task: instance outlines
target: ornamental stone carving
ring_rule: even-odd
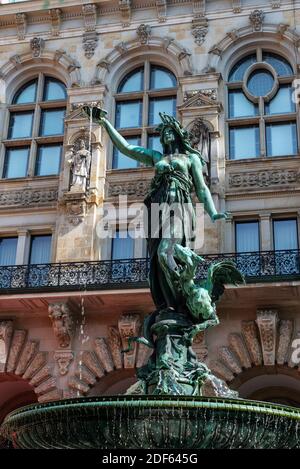
[[[235,333],[233,333],[229,335],[228,341],[230,349],[233,351],[238,358],[242,366],[242,367],[246,369],[251,368],[251,363],[247,349],[242,338],[239,334]]]
[[[192,347],[197,356],[198,360],[201,362],[206,362],[208,355],[208,349],[206,343],[205,333],[203,332],[197,334],[193,341],[193,343]]]
[[[289,350],[290,344],[292,340],[293,334],[294,324],[292,320],[281,320],[279,324],[279,328],[278,335],[279,336],[276,360],[279,365],[283,365],[288,362],[289,358]]]
[[[184,96],[184,102],[188,101],[189,99],[194,97],[198,95],[201,96],[199,95],[205,96],[215,101],[217,100],[217,89],[215,88],[209,88],[211,89],[193,90],[189,91],[185,91]]]
[[[98,36],[97,32],[93,31],[94,32],[87,32],[83,34],[83,48],[85,53],[85,57],[90,60],[94,55],[98,42]]]
[[[51,23],[52,36],[56,37],[59,36],[60,32],[60,29],[62,12],[60,9],[56,8],[52,9],[51,8],[48,12]]]
[[[258,366],[262,365],[263,360],[262,359],[262,354],[260,341],[258,335],[257,327],[254,321],[242,321],[242,333],[250,355],[251,360],[254,365]]]
[[[257,9],[250,13],[249,19],[254,31],[261,31],[264,19],[264,12],[261,10],[260,10]]]
[[[13,206],[15,207],[20,206],[24,207],[38,205],[44,205],[49,204],[53,202],[57,202],[58,197],[58,193],[57,189],[33,190],[27,189],[23,191],[8,191],[0,192],[0,206]]]
[[[93,352],[87,351],[83,351],[82,354],[81,359],[83,364],[99,379],[103,377],[104,375],[104,370],[97,359],[96,354]]]
[[[26,341],[27,335],[27,331],[23,330],[15,330],[13,336],[10,348],[10,350],[8,359],[6,369],[8,372],[13,373],[15,370],[17,366],[20,354]]]
[[[115,197],[121,195],[134,196],[138,198],[141,197],[145,197],[149,190],[150,186],[150,181],[143,180],[145,181],[125,182],[115,183],[113,182],[109,182],[108,191],[108,197]]]
[[[127,27],[130,25],[131,19],[131,0],[119,0],[119,9],[121,13],[121,17],[122,25],[123,27]]]
[[[122,369],[123,367],[123,361],[121,349],[122,349],[121,339],[119,331],[117,327],[113,326],[112,327],[108,327],[108,341],[114,363],[115,368],[118,369]]]
[[[0,373],[5,371],[5,368],[8,356],[9,350],[10,345],[13,332],[13,322],[9,320],[7,321],[1,321],[0,324]]]
[[[167,18],[167,0],[156,0],[156,6],[158,21],[161,22],[165,22]]]
[[[200,46],[204,43],[206,36],[208,32],[208,28],[207,24],[202,24],[204,25],[195,25],[192,30],[192,34],[194,38],[195,43]]]
[[[129,346],[128,340],[129,338],[138,337],[141,325],[140,315],[136,313],[123,313],[118,322],[118,327],[120,334],[122,345],[123,350],[127,350]],[[124,368],[133,368],[135,367],[137,351],[137,344],[133,343],[131,345],[132,350],[124,354]]]
[[[95,350],[98,360],[99,358],[100,363],[105,371],[108,373],[114,370],[114,365],[112,356],[109,347],[105,338],[101,337],[102,338],[97,338],[95,341]]]
[[[24,40],[25,38],[27,26],[27,17],[25,13],[17,13],[15,17],[16,26],[17,30],[17,34],[18,40]]]
[[[150,26],[145,24],[141,24],[137,29],[136,32],[140,42],[142,45],[147,44],[151,35],[151,28]]]
[[[236,14],[241,12],[241,0],[232,0],[232,8],[234,13]]]
[[[286,169],[279,169],[277,170],[273,170],[253,171],[249,172],[237,173],[230,174],[229,179],[229,188],[239,188],[262,187],[279,186],[283,186],[292,184],[296,184],[300,182],[300,170]]]
[[[84,20],[84,27],[86,32],[95,31],[96,27],[97,19],[97,6],[94,4],[86,4],[82,6],[82,12]]]
[[[203,18],[205,15],[206,4],[206,0],[193,0],[192,5],[193,3],[193,14],[194,18]]]
[[[30,40],[30,45],[32,52],[32,56],[35,58],[41,57],[40,56],[44,47],[44,41],[43,39],[38,37],[34,37],[34,38]]]
[[[23,375],[28,365],[37,353],[39,349],[39,342],[31,340],[25,344],[17,365],[15,372],[16,375]]]
[[[234,354],[228,347],[224,346],[223,346],[219,348],[219,356],[221,360],[232,373],[237,374],[241,373],[242,369],[238,359]]]
[[[60,376],[64,376],[68,373],[70,365],[74,358],[74,353],[70,350],[59,350],[54,353],[54,360],[56,361],[58,368]]]
[[[261,340],[262,349],[263,357],[264,364],[268,366],[275,364],[276,353],[277,335],[277,331],[278,315],[277,311],[269,310],[259,310],[257,313],[257,319],[256,321],[259,329]]]
[[[50,304],[48,309],[49,317],[51,320],[54,332],[57,339],[60,347],[65,348],[69,347],[74,333],[74,324],[71,312],[68,306],[64,303],[56,303],[54,304]]]

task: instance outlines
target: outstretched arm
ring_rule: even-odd
[[[209,189],[206,184],[204,180],[201,160],[197,154],[190,155],[191,161],[192,176],[197,196],[200,202],[204,204],[204,208],[212,220],[213,221],[219,219],[228,217],[228,213],[218,213],[216,209]]]
[[[92,115],[93,121],[100,125],[104,127],[109,135],[112,142],[117,149],[121,152],[127,156],[144,164],[152,166],[158,161],[160,160],[162,156],[160,152],[134,145],[129,144],[126,140],[112,125],[105,117],[106,112],[99,108],[93,107],[92,110]],[[90,107],[84,107],[84,111],[90,116]]]

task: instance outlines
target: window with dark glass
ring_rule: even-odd
[[[177,80],[173,73],[164,67],[145,62],[143,66],[132,71],[123,78],[117,90],[116,101],[115,124],[119,131],[129,142],[143,146],[161,150],[158,135],[155,130],[160,121],[159,112],[165,112],[170,115],[176,116],[177,84]],[[126,158],[114,150],[112,167],[115,169],[125,169],[137,167],[137,162],[130,162],[130,158]]]
[[[277,54],[258,49],[255,53],[244,57],[233,66],[228,78],[228,115],[229,139],[229,159],[238,159],[264,157],[289,156],[298,154],[298,149],[296,115],[296,105],[293,100],[293,89],[292,85],[294,74],[292,67],[285,59]]]
[[[9,109],[10,116],[7,132],[7,138],[3,140],[4,146],[4,161],[2,174],[3,178],[23,177],[36,175],[40,176],[53,175],[58,175],[60,168],[60,154],[63,141],[66,100],[66,86],[55,78],[39,74],[36,78],[22,86],[15,94]]]
[[[0,266],[4,266],[15,265],[16,259],[17,246],[18,238],[16,237],[9,237],[7,238],[0,238]]]

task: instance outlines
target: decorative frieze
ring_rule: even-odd
[[[26,370],[23,376],[23,378],[29,380],[45,365],[46,365],[48,357],[48,353],[46,352],[38,352],[35,356]]]
[[[133,196],[137,198],[145,197],[148,192],[150,188],[150,181],[142,180],[138,180],[133,182],[120,182],[116,183],[112,182],[109,182],[108,191],[108,197],[115,197],[121,195]]]
[[[59,373],[61,376],[65,376],[68,372],[72,361],[73,361],[74,357],[74,353],[70,350],[59,350],[54,353],[54,359],[56,362],[58,367]]]
[[[123,350],[129,350],[129,338],[138,337],[141,325],[140,315],[136,313],[123,313],[118,322],[118,327],[121,339],[122,345]],[[131,350],[124,354],[124,368],[134,368],[135,366],[137,350],[137,343],[131,343]]]
[[[159,22],[165,22],[167,18],[167,0],[156,0],[156,4],[157,16]]]
[[[24,40],[25,38],[27,27],[27,17],[25,13],[17,13],[15,16],[16,27],[17,29],[17,34],[18,40]]]
[[[26,340],[27,335],[27,331],[23,330],[15,330],[13,336],[12,343],[11,343],[9,355],[6,370],[11,373],[14,372],[17,366],[19,358],[20,355]]]
[[[272,9],[276,9],[281,7],[281,0],[270,0],[270,2]]]
[[[252,11],[249,17],[249,19],[254,31],[261,31],[262,29],[263,24],[264,20],[264,14],[263,10],[259,10],[257,9],[253,11]]]
[[[226,367],[230,370],[235,374],[237,374],[241,373],[242,369],[239,362],[237,357],[232,352],[228,347],[224,346],[223,346],[219,348],[219,357]]]
[[[189,99],[194,97],[198,95],[199,96],[201,95],[209,98],[214,101],[218,100],[217,99],[217,89],[215,88],[211,88],[207,89],[197,90],[193,90],[185,91],[184,94],[184,99],[183,97],[184,102],[188,101]]]
[[[37,58],[41,56],[42,51],[44,47],[44,41],[43,39],[38,37],[35,37],[30,40],[30,47],[32,51],[32,56],[35,58]]]
[[[150,26],[145,24],[141,24],[137,29],[136,32],[140,42],[142,45],[147,44],[150,38],[151,34],[151,28]]]
[[[108,327],[108,341],[114,363],[115,368],[118,369],[122,369],[123,367],[123,362],[121,349],[122,349],[121,339],[120,334],[117,327],[113,326],[112,327]]]
[[[233,333],[229,335],[228,341],[230,348],[235,354],[238,358],[242,366],[242,367],[246,369],[251,368],[251,363],[247,349],[241,336],[237,333]]]
[[[119,10],[121,14],[121,18],[122,24],[123,27],[127,27],[130,25],[131,19],[131,0],[119,0]]]
[[[31,340],[26,343],[24,347],[16,368],[15,374],[18,375],[23,375],[26,369],[33,358],[37,353],[39,349],[39,342]]]
[[[290,345],[292,340],[293,334],[294,324],[292,320],[281,320],[279,324],[278,338],[278,345],[276,357],[276,360],[279,365],[283,365],[288,362],[289,358]]]
[[[55,335],[59,343],[60,347],[65,348],[69,347],[71,343],[72,338],[74,334],[74,323],[71,312],[68,306],[64,303],[57,303],[53,304],[50,304],[48,309],[49,317],[51,320],[54,332]]]
[[[96,356],[94,352],[84,351],[81,356],[81,360],[84,365],[99,379],[104,376],[104,371],[100,364],[99,363]]]
[[[82,12],[84,20],[84,28],[86,32],[88,32],[95,31],[96,27],[97,19],[97,8],[95,4],[86,4],[82,6]]]
[[[60,32],[61,20],[62,15],[62,11],[60,9],[56,8],[52,9],[51,8],[48,12],[51,24],[51,32],[52,36],[56,37],[59,36]]]
[[[255,321],[242,321],[242,333],[249,352],[252,363],[257,366],[261,366],[263,361],[262,358],[262,353],[260,340],[258,334],[257,325],[256,327]]]
[[[114,365],[110,350],[105,339],[106,338],[97,338],[95,341],[95,350],[98,360],[99,358],[100,363],[105,371],[108,373],[114,370]]]
[[[296,169],[278,169],[274,170],[267,170],[246,172],[238,173],[234,173],[229,175],[229,188],[240,188],[245,189],[253,187],[287,186],[286,185],[296,184],[300,182],[300,170]]]
[[[275,364],[276,353],[277,331],[278,315],[277,311],[271,310],[259,310],[257,313],[257,320],[256,320],[259,330],[261,339],[261,343],[263,356],[263,360],[265,365],[270,366]]]
[[[39,205],[49,205],[50,203],[57,202],[58,196],[58,191],[55,189],[37,190],[33,190],[27,189],[25,190],[0,192],[0,206],[11,206],[15,207],[19,206],[23,207]]]
[[[0,324],[0,373],[5,371],[6,364],[8,357],[11,340],[13,332],[13,322],[9,320],[5,321],[1,321]]]

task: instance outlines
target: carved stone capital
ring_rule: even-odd
[[[60,347],[65,348],[70,347],[71,341],[73,337],[74,331],[74,323],[73,319],[72,314],[68,306],[64,303],[54,303],[49,305],[48,311],[49,313],[49,318],[51,319],[54,332],[60,346]]]
[[[70,365],[74,358],[74,353],[70,350],[59,350],[54,353],[54,360],[56,361],[58,368],[60,376],[64,376],[68,373]]]
[[[130,338],[137,337],[139,334],[141,323],[140,315],[137,313],[125,313],[120,316],[118,323],[118,327],[121,339],[122,345],[122,349],[124,350],[128,349],[128,339]],[[132,345],[132,350],[129,352],[124,354],[124,368],[134,368],[136,362],[137,344]]]

